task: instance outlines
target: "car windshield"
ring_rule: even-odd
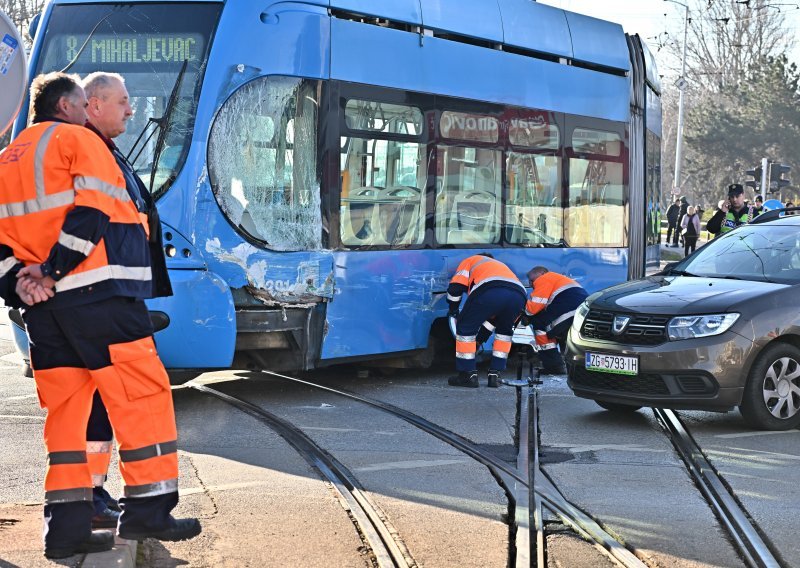
[[[118,72],[124,76],[134,114],[127,126],[127,131],[115,140],[123,153],[128,154],[138,136],[152,118],[161,118],[182,66],[187,62],[177,98],[163,137],[165,145],[157,156],[156,147],[157,136],[145,137],[143,150],[129,157],[148,188],[151,184],[150,173],[156,171],[152,186],[155,198],[168,189],[180,170],[188,152],[199,94],[213,32],[221,10],[221,3],[143,3],[135,4],[104,4],[55,5],[47,26],[36,70],[37,74],[63,69],[69,65],[69,72],[84,76],[95,71]],[[153,162],[158,155],[158,162],[153,169]]]
[[[762,224],[743,226],[707,244],[690,257],[679,263],[670,271],[671,275],[681,273],[702,277],[723,278],[772,282],[786,284],[800,284],[800,225],[788,225]]]

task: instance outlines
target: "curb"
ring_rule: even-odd
[[[108,551],[86,554],[80,566],[83,568],[103,568],[112,567],[135,568],[136,564],[137,549],[138,541],[121,539],[116,535],[114,548]]]

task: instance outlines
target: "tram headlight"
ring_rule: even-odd
[[[740,315],[739,313],[728,313],[726,314],[700,315],[694,316],[681,316],[673,318],[668,325],[668,333],[670,340],[677,340],[712,336],[721,334],[728,330],[738,319]]]

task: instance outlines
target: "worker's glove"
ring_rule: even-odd
[[[523,313],[520,318],[520,324],[523,326],[527,326],[531,325],[532,320],[532,316]]]
[[[448,317],[457,319],[459,315],[459,310],[458,306],[451,306],[449,309],[448,313]]]

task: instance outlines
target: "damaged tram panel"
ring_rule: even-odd
[[[292,77],[269,76],[255,78],[238,88],[221,107],[211,128],[208,152],[209,181],[218,204],[228,223],[248,240],[227,248],[217,235],[206,240],[204,251],[229,273],[236,307],[236,366],[282,369],[312,368],[320,354],[325,316],[325,302],[333,296],[333,262],[331,253],[322,250],[322,222],[318,157],[318,115],[321,97],[321,82]]]

